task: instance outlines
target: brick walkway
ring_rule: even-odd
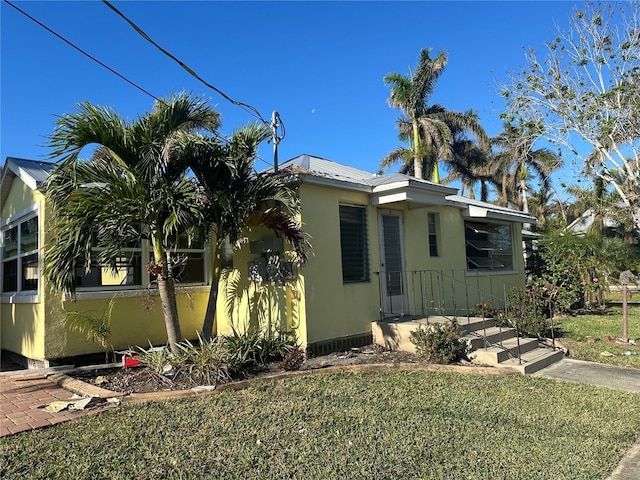
[[[14,376],[0,376],[0,437],[2,437],[24,431],[48,426],[77,418],[93,412],[89,411],[72,411],[64,410],[60,412],[52,413],[45,411],[44,407],[55,401],[66,400],[70,399],[73,394],[55,384],[46,378],[36,376],[21,378]]]

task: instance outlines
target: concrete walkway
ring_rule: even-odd
[[[636,392],[640,392],[640,369],[620,367],[566,358],[543,369],[532,375],[536,376],[576,383],[582,383],[599,386],[607,387],[618,390]],[[640,475],[636,478],[640,479]]]

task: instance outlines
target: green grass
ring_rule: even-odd
[[[17,435],[0,440],[0,479],[141,479],[172,478],[277,479],[394,478],[447,479],[536,479],[541,478],[590,479],[606,478],[640,432],[640,395],[519,375],[482,376],[439,373],[391,371],[387,372],[329,374],[259,385],[245,390],[187,400],[122,406],[111,411],[46,429]]]
[[[602,341],[588,342],[586,337],[596,337],[602,339],[609,336],[621,338],[623,334],[622,317],[622,307],[618,305],[608,307],[604,313],[600,314],[581,315],[563,318],[557,322],[562,336],[560,340],[564,346],[568,347],[572,358],[585,360],[614,365],[640,368],[640,347],[634,347],[626,345],[618,345]],[[628,305],[628,337],[640,344],[640,305]],[[602,356],[602,352],[614,353],[614,357]],[[622,355],[627,351],[635,352],[635,355]]]

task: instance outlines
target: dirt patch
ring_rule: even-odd
[[[167,376],[157,374],[148,368],[142,366],[133,368],[96,369],[70,373],[67,375],[85,382],[109,390],[126,394],[184,390],[199,386],[188,380],[183,378],[174,379]],[[411,352],[393,351],[386,351],[375,344],[367,347],[355,348],[345,352],[338,352],[306,359],[300,370],[314,370],[332,367],[373,364],[407,364],[426,365],[430,363]],[[263,368],[247,372],[244,376],[232,380],[241,380],[269,375],[283,371],[278,363],[272,363]],[[467,361],[462,364],[472,366]]]

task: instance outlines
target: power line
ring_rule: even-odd
[[[2,0],[7,4],[76,50],[88,58],[117,76],[156,101],[167,104],[164,100],[154,95],[136,83],[90,54],[43,23],[8,0]],[[213,86],[204,81],[188,67],[156,44],[150,39],[140,30],[141,34],[168,55],[178,62],[186,69],[196,76],[199,80],[222,95],[226,99],[232,103],[241,107],[258,118],[261,121],[266,124],[265,120],[254,107],[231,99],[225,94]],[[219,133],[214,131],[212,134],[224,143],[229,143],[229,139]],[[257,155],[256,159],[270,165],[272,164]],[[109,7],[116,9],[106,2],[105,2]],[[134,23],[131,25],[138,30]],[[131,22],[123,16],[130,24]],[[284,135],[277,140],[280,141]],[[117,13],[122,16],[118,11]]]
[[[165,49],[156,42],[137,25],[107,0],[102,0],[102,2],[125,21],[146,40],[149,42],[164,54],[176,62],[186,71],[195,78],[208,87],[215,91],[232,104],[239,106],[252,115],[259,119],[264,125],[269,125],[256,108],[248,104],[234,100],[219,89],[205,80],[200,76],[191,68],[179,59]]]
[[[144,93],[157,101],[161,101],[160,99],[142,87],[110,67],[62,36],[23,10],[18,7],[8,0],[4,0],[4,2],[37,24],[87,57],[101,66]]]

